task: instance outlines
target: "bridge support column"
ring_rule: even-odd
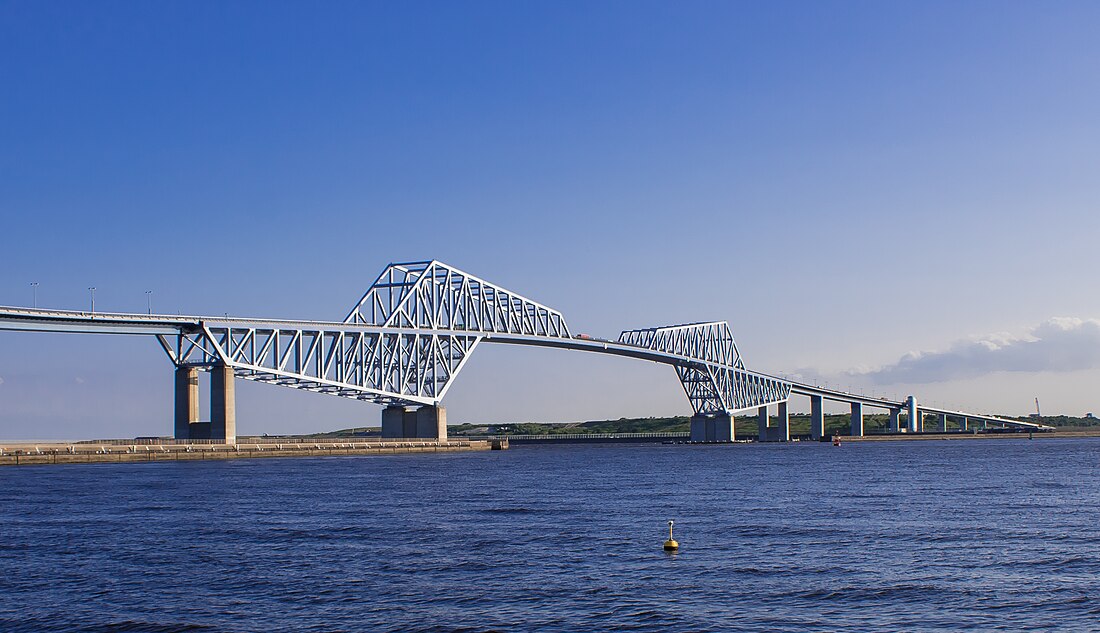
[[[915,397],[911,395],[907,399],[906,403],[908,415],[908,431],[911,433],[918,433],[918,418],[919,414]]]
[[[707,441],[707,419],[705,415],[697,413],[692,416],[690,423],[690,442],[703,442]]]
[[[175,371],[175,393],[174,438],[182,440],[191,439],[191,424],[199,422],[199,399],[198,370],[193,367],[177,367]]]
[[[862,403],[851,403],[851,411],[850,434],[852,436],[862,437],[864,433],[863,407]]]
[[[715,416],[712,420],[715,441],[722,442],[731,442],[736,439],[735,424],[735,418],[729,412],[722,412]]]
[[[821,440],[825,433],[824,428],[823,397],[819,396],[810,396],[811,406],[811,415],[810,428],[811,438],[815,440]]]
[[[403,410],[402,423],[402,430],[399,437],[406,438],[417,438],[417,416],[416,409],[409,408]]]
[[[444,407],[438,405],[432,406],[421,406],[415,413],[416,426],[415,431],[415,437],[419,439],[432,439],[442,441],[447,441],[447,432],[446,411]]]
[[[939,428],[940,432],[947,432],[947,414],[939,414],[938,417],[939,424]]]
[[[786,442],[790,440],[789,425],[789,412],[788,401],[778,403],[778,421],[775,433],[771,439],[774,441],[779,441]]]
[[[968,418],[964,416],[961,420],[961,430],[964,431],[968,431],[969,429],[969,422]]]
[[[698,413],[692,416],[690,426],[691,431],[690,438],[691,442],[732,442],[735,438],[735,422],[733,416],[726,412],[706,414]]]
[[[901,409],[890,409],[889,414],[889,431],[893,433],[898,433],[900,430],[900,417]]]
[[[232,367],[220,365],[211,369],[211,407],[210,440],[222,440],[228,444],[236,444],[235,413],[235,387],[234,383],[235,375]]]
[[[382,410],[382,438],[390,439],[407,437],[404,433],[404,427],[405,407],[397,405],[391,405]]]
[[[769,423],[768,406],[763,406],[758,408],[758,441],[763,442],[768,441],[769,437]]]

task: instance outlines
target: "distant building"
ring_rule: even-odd
[[[1093,413],[1089,412],[1090,413],[1086,413],[1085,417],[1088,419],[1095,419],[1095,417]]]

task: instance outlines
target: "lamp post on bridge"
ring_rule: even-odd
[[[33,297],[33,307],[37,310],[37,289],[39,285],[39,282],[31,282],[30,285],[32,287]]]
[[[89,287],[88,289],[90,292],[90,304],[91,308],[90,310],[94,315],[95,308],[94,299],[96,287]]]
[[[145,293],[147,297],[147,312],[150,316],[152,314],[151,307],[151,300],[152,290],[146,290]]]

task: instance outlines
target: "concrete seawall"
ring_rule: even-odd
[[[102,443],[30,444],[0,445],[0,466],[108,463],[120,463],[238,459],[247,458],[357,456],[498,450],[508,448],[507,441],[458,441],[313,442],[237,444],[136,444]]]
[[[1095,430],[1074,431],[1059,430],[1029,433],[1025,432],[994,433],[971,433],[963,432],[900,434],[870,434],[860,437],[840,435],[841,442],[920,441],[991,440],[1010,439],[1066,439],[1088,437],[1100,437],[1100,429]],[[821,441],[829,441],[828,437]]]

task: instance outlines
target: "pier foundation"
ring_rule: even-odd
[[[906,402],[908,417],[908,431],[911,433],[915,433],[919,432],[919,413],[915,396],[909,395]]]
[[[729,413],[720,412],[708,414],[696,414],[692,416],[690,424],[690,441],[695,442],[729,442],[735,440],[735,420]]]
[[[440,406],[423,406],[415,409],[397,405],[392,405],[385,408],[382,413],[382,437],[390,439],[402,438],[409,439],[431,439],[444,441],[447,439],[446,414],[445,408]]]
[[[773,426],[771,425],[767,407],[760,407],[758,413],[758,441],[765,442],[774,442],[789,441],[789,412],[788,403],[784,401],[777,404],[777,423]]]
[[[689,439],[692,442],[703,442],[707,441],[706,425],[707,419],[705,415],[697,413],[693,415],[690,421],[689,432],[690,430]]]
[[[221,365],[211,368],[211,407],[210,440],[223,440],[228,444],[236,444],[235,411],[235,375],[232,367]]]
[[[440,406],[423,406],[415,411],[416,418],[415,437],[419,439],[433,439],[443,441],[447,441],[447,434],[446,411],[444,407]]]
[[[179,439],[191,439],[191,424],[199,422],[199,397],[198,370],[193,367],[176,367],[175,377],[174,401],[175,405],[174,424],[174,438]]]
[[[788,402],[784,401],[777,404],[778,413],[777,418],[777,426],[773,434],[772,441],[779,441],[786,442],[790,440],[790,430],[789,409]]]
[[[229,444],[236,443],[234,371],[232,367],[218,366],[211,368],[210,393],[210,422],[199,422],[199,392],[198,367],[176,367],[174,397],[175,408],[174,421],[174,437],[178,440],[216,440]]]
[[[821,396],[810,396],[811,406],[811,415],[810,428],[811,438],[815,440],[821,440],[825,433],[824,426],[823,399]]]
[[[858,402],[851,404],[850,434],[851,436],[862,437],[864,433],[863,404]]]
[[[404,406],[393,405],[385,407],[382,413],[381,436],[384,438],[399,438],[406,437],[404,433],[404,422],[405,410]]]

